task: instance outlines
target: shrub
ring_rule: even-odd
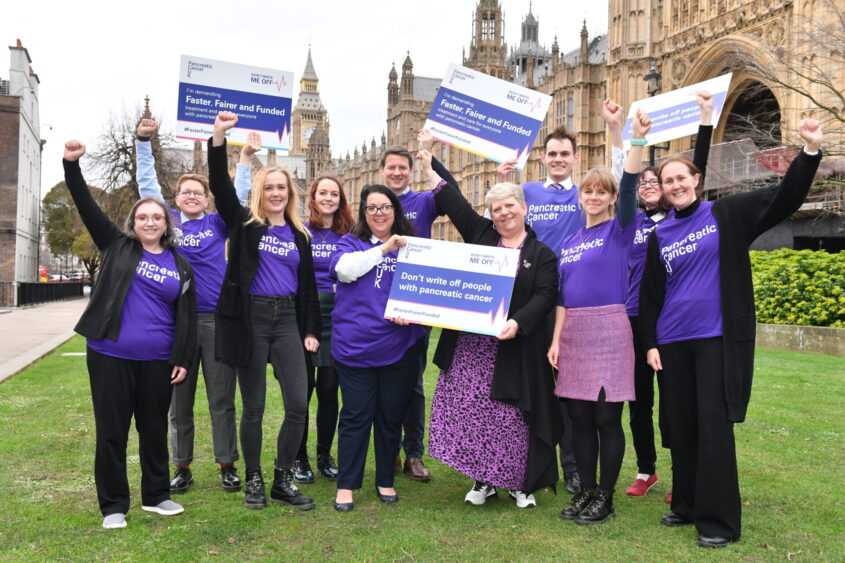
[[[821,251],[781,249],[771,252],[751,251],[751,258],[758,323],[806,325],[829,327],[845,327],[845,253],[831,254]]]

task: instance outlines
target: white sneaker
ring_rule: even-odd
[[[112,529],[125,528],[127,524],[125,518],[125,514],[121,513],[113,513],[104,517],[102,527],[106,529]]]
[[[536,501],[532,493],[527,495],[520,491],[509,491],[509,496],[515,500],[517,508],[531,508],[536,506]]]
[[[476,481],[472,489],[465,495],[465,502],[471,504],[478,506],[485,504],[486,500],[489,498],[496,498],[498,495],[495,487],[478,481]]]
[[[154,512],[161,515],[168,516],[175,515],[183,512],[185,508],[169,499],[163,501],[155,506],[142,506],[142,510],[150,512]]]

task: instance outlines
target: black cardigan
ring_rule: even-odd
[[[223,284],[215,313],[216,326],[215,341],[217,359],[230,366],[248,367],[252,351],[252,327],[250,319],[250,302],[249,287],[257,271],[259,258],[258,246],[268,227],[267,223],[246,223],[250,217],[249,210],[241,206],[228,171],[226,143],[218,147],[214,147],[210,138],[208,144],[209,186],[215,197],[215,204],[229,231],[228,262]],[[300,256],[298,271],[298,289],[296,295],[296,309],[297,323],[301,339],[309,334],[319,338],[321,331],[320,311],[310,243],[306,235],[294,228],[294,240]]]
[[[93,340],[108,339],[116,340],[120,334],[123,304],[142,255],[143,247],[138,240],[128,237],[112,223],[95,202],[82,175],[78,161],[63,160],[66,183],[82,219],[93,241],[101,251],[101,262],[97,280],[92,289],[89,303],[75,327],[76,332]],[[195,288],[191,266],[179,253],[173,251],[182,288],[176,304],[176,324],[173,347],[168,361],[172,365],[189,369],[194,359],[197,344],[196,335],[197,318]]]
[[[712,210],[719,232],[719,252],[725,393],[730,419],[735,422],[744,422],[751,391],[756,330],[756,319],[749,248],[756,238],[796,212],[806,197],[821,159],[821,153],[811,156],[802,151],[793,161],[780,183],[751,191],[724,196],[714,202]],[[640,314],[644,349],[657,348],[656,324],[665,298],[666,272],[661,262],[655,229],[648,240],[647,259],[640,291]],[[676,214],[677,219],[689,216],[700,204],[696,202]]]
[[[559,403],[554,394],[554,375],[546,356],[548,338],[545,333],[546,319],[555,306],[558,290],[557,258],[547,246],[537,240],[534,232],[526,225],[527,235],[520,253],[520,265],[515,280],[508,317],[518,322],[519,330],[515,339],[500,341],[494,363],[491,398],[521,408],[530,429],[530,439],[524,492],[530,493],[548,486],[554,488],[559,478],[555,449],[563,432]],[[454,179],[440,163],[433,159],[434,169],[448,183],[436,195],[437,204],[449,217],[467,243],[496,246],[501,238],[491,221],[477,214],[462,195]],[[434,363],[445,372],[451,366],[459,331],[443,329],[434,356]]]

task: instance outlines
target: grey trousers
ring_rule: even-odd
[[[284,418],[278,434],[276,466],[281,469],[290,469],[295,459],[306,425],[308,379],[305,361],[305,351],[298,327],[294,299],[285,297],[275,298],[252,295],[251,299],[252,353],[249,367],[238,371],[238,377],[243,405],[240,429],[241,445],[247,470],[259,469],[262,446],[262,423],[265,406],[267,378],[266,373],[268,360],[272,364],[275,377],[280,385],[284,409]]]
[[[172,462],[177,465],[189,465],[193,459],[195,426],[193,414],[200,360],[204,377],[212,426],[212,435],[215,463],[231,463],[238,459],[235,412],[235,392],[236,380],[235,369],[215,360],[215,322],[213,313],[199,313],[197,326],[199,347],[191,369],[183,382],[173,387],[169,415]]]

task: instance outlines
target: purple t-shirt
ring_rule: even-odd
[[[117,340],[104,339],[98,340],[87,339],[87,345],[92,349],[102,354],[125,359],[145,361],[160,360],[168,360],[171,354],[175,335],[176,302],[181,290],[181,283],[174,255],[171,250],[167,249],[157,255],[144,250],[122,306],[120,332]]]
[[[660,260],[666,271],[666,286],[665,299],[657,324],[657,337],[658,345],[687,340],[710,338],[722,335],[722,323],[719,269],[719,236],[717,223],[712,213],[712,202],[702,201],[697,209],[688,217],[679,218],[672,216],[665,219],[655,231],[660,253]]]
[[[259,256],[257,271],[250,285],[249,294],[271,297],[283,297],[297,294],[298,287],[298,271],[300,260],[299,252],[295,242],[293,230],[290,223],[280,226],[273,226],[269,227],[259,242],[258,252]]]
[[[559,259],[560,287],[563,307],[571,308],[596,307],[617,304],[624,304],[628,287],[628,256],[635,229],[636,221],[631,221],[623,230],[618,217],[591,227],[580,229],[563,241]]]
[[[218,213],[209,213],[198,219],[190,220],[181,224],[177,230],[179,237],[179,251],[192,266],[196,283],[197,309],[199,313],[213,313],[216,307],[226,270],[226,241],[228,237],[228,230]],[[172,214],[178,226],[181,221],[180,210],[170,208]]]
[[[559,255],[564,240],[586,224],[584,218],[578,207],[578,190],[575,185],[569,190],[554,188],[546,188],[543,182],[530,182],[523,185],[523,189],[527,208],[526,221],[536,233],[538,239]]]
[[[415,236],[423,238],[431,238],[431,227],[437,216],[435,201],[435,191],[430,191],[418,192],[411,190],[399,197],[405,217],[413,224],[415,232]]]
[[[331,260],[334,254],[338,249],[338,242],[342,237],[329,228],[313,228],[307,222],[306,225],[312,234],[311,247],[315,274],[318,292],[325,292],[332,293],[335,291],[334,286],[334,282],[331,278],[329,271]]]
[[[649,217],[644,211],[638,211],[634,221],[636,228],[631,249],[629,253],[629,282],[626,306],[628,316],[639,316],[639,292],[647,254],[647,243],[649,235],[657,226],[660,221],[667,216],[663,211]]]
[[[383,317],[396,266],[397,252],[386,254],[380,263],[358,279],[350,283],[337,282],[335,307],[332,313],[332,357],[341,363],[349,366],[365,368],[385,366],[397,362],[414,343],[425,334],[425,330],[422,326],[414,324],[402,327]],[[379,245],[368,241],[363,241],[351,234],[347,234],[339,240],[337,253],[332,257],[330,274],[336,279],[335,268],[340,257],[347,252],[365,251]]]

